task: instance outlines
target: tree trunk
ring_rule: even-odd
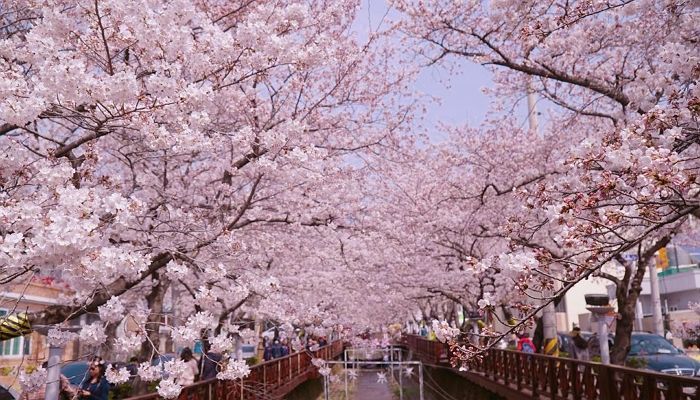
[[[657,251],[667,245],[670,241],[672,235],[667,235],[658,239],[642,251],[642,244],[638,244],[638,260],[635,271],[629,262],[623,262],[626,271],[623,279],[612,280],[616,285],[616,294],[618,306],[618,318],[616,322],[615,336],[613,346],[610,351],[610,360],[612,364],[624,365],[631,343],[631,334],[634,328],[634,324],[636,311],[636,304],[642,289],[642,284],[643,278],[648,267],[654,258]],[[622,261],[621,256],[617,261]]]
[[[532,339],[535,346],[542,353],[544,338],[544,326],[542,317],[536,317],[535,319],[536,323],[535,330],[534,330]]]
[[[650,256],[644,256],[638,260],[635,273],[630,275],[617,282],[616,293],[618,308],[618,317],[616,323],[615,336],[612,348],[610,350],[610,362],[613,364],[624,365],[628,353],[630,348],[631,336],[634,326],[636,311],[636,303],[641,291],[642,281],[648,265],[650,258],[655,256],[653,251]]]
[[[626,357],[630,349],[631,335],[635,318],[635,312],[637,297],[639,296],[630,296],[621,303],[620,301],[620,297],[618,297],[618,311],[619,317],[616,323],[615,336],[613,345],[610,351],[610,362],[613,364],[624,365]]]

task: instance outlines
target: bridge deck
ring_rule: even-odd
[[[357,388],[355,392],[353,400],[366,400],[370,399],[375,400],[395,400],[389,388],[388,383],[381,383],[377,381],[376,370],[365,370],[357,377]]]
[[[530,354],[507,350],[490,349],[486,354],[482,361],[473,365],[471,369],[465,372],[453,371],[471,382],[508,399],[532,398],[558,400],[576,400],[580,399],[593,400],[700,400],[700,378],[678,376],[643,370],[536,354]],[[447,344],[434,341],[430,341],[418,336],[407,336],[406,344],[416,358],[426,364],[453,369],[446,363],[449,351]]]

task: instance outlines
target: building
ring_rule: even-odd
[[[685,311],[690,310],[689,303],[700,301],[700,268],[696,264],[691,266],[682,266],[668,269],[658,272],[659,291],[661,300],[662,313],[680,311]],[[647,273],[642,282],[642,291],[639,298],[644,315],[651,315],[652,311],[652,303],[650,281]]]
[[[19,383],[17,378],[21,370],[32,370],[48,359],[48,344],[45,336],[33,331],[31,334],[0,342],[0,385],[19,390]],[[39,311],[48,306],[57,304],[60,296],[67,292],[66,288],[52,278],[33,278],[29,283],[6,285],[0,293],[0,316],[14,313]],[[79,352],[79,345],[78,341],[68,344],[64,352],[64,360],[71,360]]]
[[[578,326],[585,330],[590,330],[589,322],[590,320],[590,313],[586,308],[586,304],[584,296],[587,294],[603,294],[607,293],[606,285],[610,282],[603,278],[590,277],[582,280],[573,286],[566,294],[556,309],[557,313],[557,329],[561,332],[569,332],[574,326]]]
[[[692,247],[678,246],[667,246],[668,266],[658,272],[658,279],[662,311],[665,315],[666,312],[689,311],[689,302],[700,302],[700,249]],[[640,300],[645,317],[652,314],[651,287],[648,272],[643,279]]]
[[[700,247],[668,245],[663,253],[661,263],[666,265],[661,268],[657,269],[661,310],[665,320],[669,322],[698,321],[700,316],[690,309],[689,302],[700,302]],[[642,311],[635,324],[635,330],[653,331],[651,286],[648,270],[642,280],[642,288],[638,302],[637,311]],[[613,285],[609,285],[608,290],[611,300],[615,299],[615,290]],[[680,345],[680,340],[675,340],[673,344]],[[669,325],[664,327],[669,330]]]

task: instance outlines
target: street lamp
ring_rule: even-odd
[[[604,364],[610,364],[610,360],[608,340],[608,323],[610,323],[614,317],[614,307],[609,304],[609,296],[601,294],[589,294],[584,296],[587,306],[586,308],[593,314],[593,320],[597,321],[598,329],[598,337],[601,356],[601,362]]]

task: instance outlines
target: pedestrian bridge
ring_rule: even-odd
[[[245,379],[232,381],[225,381],[214,379],[198,382],[192,385],[184,387],[179,399],[198,400],[271,400],[281,399],[299,385],[308,380],[320,377],[318,369],[312,365],[311,360],[317,358],[329,360],[337,358],[343,353],[343,341],[335,341],[330,344],[315,351],[305,351],[292,354],[253,366],[250,373]],[[162,398],[155,393],[134,397],[129,400],[154,400]]]
[[[422,362],[426,367],[446,370],[465,381],[466,387],[480,387],[472,393],[464,393],[459,399],[501,399],[602,400],[700,400],[700,379],[659,373],[643,370],[536,354],[521,353],[516,351],[492,349],[487,351],[482,360],[476,363],[467,371],[458,371],[449,364],[449,349],[446,344],[411,335],[405,336],[397,346],[404,348],[410,358]],[[311,362],[312,358],[335,359],[343,355],[344,345],[341,341],[336,341],[314,352],[304,351],[256,365],[246,379],[233,381],[207,380],[184,388],[180,399],[195,400],[268,400],[282,399],[305,381],[321,377]],[[130,400],[154,400],[160,398],[156,393],[132,398]]]
[[[481,362],[475,364],[467,371],[456,371],[460,376],[485,389],[506,399],[599,400],[683,400],[700,399],[700,379],[664,374],[651,371],[543,355],[525,353],[509,350],[492,349],[487,351]],[[449,349],[447,345],[440,342],[427,340],[419,336],[406,336],[405,341],[406,347],[413,353],[413,358],[421,361],[425,364],[441,368],[450,368],[448,358]]]

